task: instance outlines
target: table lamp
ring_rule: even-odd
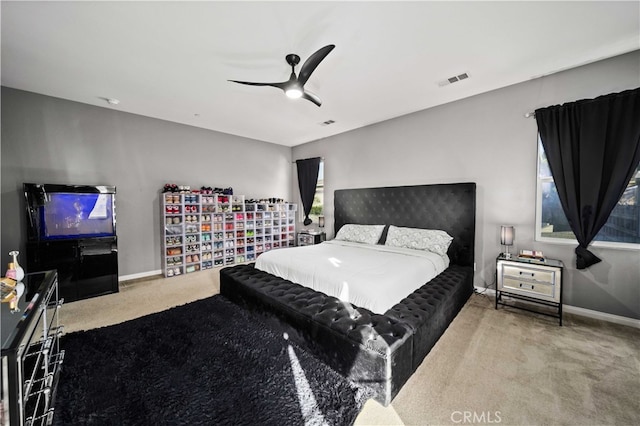
[[[501,226],[501,231],[500,235],[501,245],[505,246],[505,251],[502,256],[507,259],[511,259],[511,255],[509,252],[509,246],[512,246],[514,241],[515,230],[513,226]]]

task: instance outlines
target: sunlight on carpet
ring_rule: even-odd
[[[310,385],[300,364],[292,346],[288,344],[288,351],[296,388],[301,411],[305,426],[328,425],[317,403]],[[288,341],[288,334],[284,333],[284,339]]]

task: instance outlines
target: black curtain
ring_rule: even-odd
[[[303,224],[306,226],[312,223],[312,221],[309,217],[315,195],[321,158],[317,157],[318,158],[310,158],[296,161],[297,167],[299,188],[305,216]]]
[[[584,269],[602,260],[586,249],[607,220],[626,188],[640,160],[640,88],[622,92],[536,110],[535,115],[541,139],[564,212],[579,244],[575,251],[577,258],[577,269]]]

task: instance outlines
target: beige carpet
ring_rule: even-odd
[[[505,425],[640,425],[640,330],[566,314],[563,327],[558,327],[556,319],[508,308],[493,309],[493,299],[480,295],[474,295],[388,408],[369,400],[356,421],[356,425],[500,424]],[[93,328],[117,323],[219,293],[219,275],[217,269],[166,279],[158,279],[122,284],[119,293],[66,304],[61,309],[61,320],[67,332]]]

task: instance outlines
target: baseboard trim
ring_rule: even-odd
[[[600,320],[632,327],[635,328],[640,329],[640,320],[632,318],[615,315],[598,311],[577,307],[571,305],[563,304],[563,312]],[[494,296],[495,298],[495,290],[487,288],[475,286],[475,291]]]
[[[162,275],[162,270],[154,270],[156,271],[151,271],[140,273],[119,276],[118,281],[121,282],[134,280],[158,275]]]
[[[611,314],[587,309],[573,306],[569,305],[563,305],[563,311],[577,315],[601,320],[609,322],[628,326],[640,329],[640,320]]]

